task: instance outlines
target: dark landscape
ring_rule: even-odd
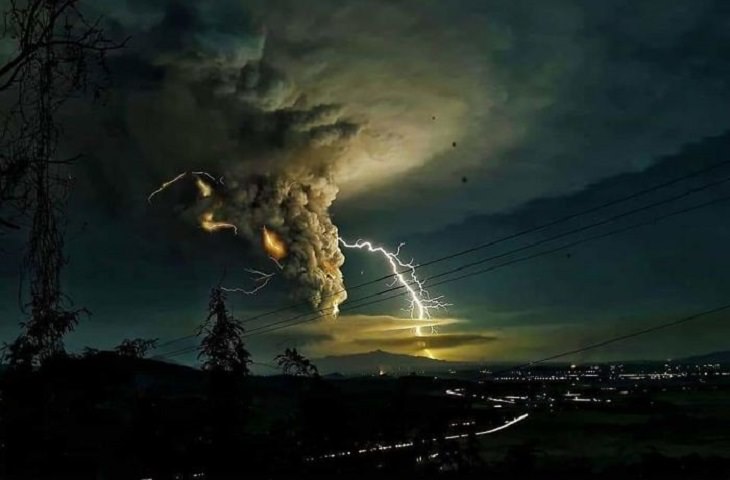
[[[332,374],[317,379],[276,375],[248,377],[244,380],[219,377],[184,366],[100,352],[85,357],[56,359],[29,375],[5,372],[2,378],[4,478],[149,478],[172,479],[300,476],[310,478],[390,476],[429,477],[436,474],[464,478],[508,478],[518,475],[538,475],[550,478],[723,478],[730,473],[730,365],[727,352],[700,357],[705,364],[691,359],[669,362],[580,365],[550,364],[530,369],[513,370],[503,367],[498,375],[484,367],[459,370],[444,368],[393,376],[382,364],[375,370],[364,365],[363,356],[382,363],[384,351],[356,357],[364,367],[360,376]],[[482,433],[524,416],[522,420],[494,434]],[[390,369],[398,370],[393,357],[407,363],[407,356],[392,356]]]

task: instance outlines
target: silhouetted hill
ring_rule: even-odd
[[[683,363],[699,364],[706,363],[711,363],[730,364],[730,351],[720,351],[706,354],[688,357],[678,360]]]
[[[349,375],[358,374],[376,374],[380,373],[393,374],[406,374],[415,371],[440,371],[463,366],[468,364],[461,362],[452,362],[419,356],[392,353],[379,350],[375,351],[348,355],[330,356],[314,359],[313,362],[324,375],[336,373]]]

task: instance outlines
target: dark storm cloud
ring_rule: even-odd
[[[683,144],[730,128],[730,114],[724,106],[730,103],[730,8],[725,1],[640,2],[614,1],[599,4],[574,1],[544,2],[462,2],[437,7],[467,33],[470,25],[462,19],[466,12],[491,35],[473,33],[486,72],[480,82],[490,104],[472,102],[469,115],[460,125],[465,138],[400,181],[398,190],[385,186],[370,194],[377,200],[364,207],[356,201],[340,205],[345,228],[359,234],[371,225],[385,223],[403,234],[408,228],[426,231],[438,223],[452,223],[470,215],[513,208],[530,199],[579,189],[601,178],[628,170],[638,170],[650,164],[658,156],[677,151]],[[428,219],[411,213],[422,210],[422,191],[427,191],[435,198],[450,198],[431,209]],[[377,204],[388,205],[397,200],[399,210],[378,209]],[[346,213],[361,214],[350,225]],[[434,129],[442,126],[437,112]],[[453,51],[454,55],[467,55],[469,51]],[[454,73],[457,82],[463,71]],[[418,219],[406,224],[403,219]]]
[[[599,178],[628,169],[643,168],[654,156],[676,150],[682,143],[730,127],[730,119],[722,105],[728,104],[727,4],[713,1],[647,2],[640,4],[617,0],[598,6],[576,1],[487,3],[475,1],[441,2],[326,1],[299,2],[279,1],[241,3],[229,1],[212,3],[136,2],[111,6],[116,21],[135,36],[135,46],[129,57],[137,57],[140,50],[157,59],[151,67],[192,64],[205,93],[218,87],[269,113],[295,90],[298,100],[308,99],[306,109],[294,104],[285,109],[314,114],[333,105],[346,116],[347,133],[360,132],[357,148],[349,147],[344,170],[336,174],[341,190],[336,208],[344,226],[357,237],[382,224],[398,233],[436,228],[475,213],[497,211],[546,194],[575,190]],[[231,140],[220,136],[215,117],[187,107],[177,91],[170,100],[180,105],[176,116],[201,117],[204,127],[193,121],[181,124],[173,137],[210,138],[208,151],[181,141],[178,163],[219,165],[227,150],[217,147]],[[300,126],[288,126],[289,113],[273,115],[251,115],[237,131],[249,144],[280,145],[301,140]],[[165,145],[147,168],[150,177],[163,178],[175,146]],[[210,74],[210,65],[224,65],[244,53],[263,60],[225,74]],[[328,141],[337,130],[335,117],[328,126],[319,126],[303,138]],[[432,208],[426,218],[419,214],[424,190],[436,198],[448,198]],[[379,207],[398,203],[399,209]]]
[[[308,131],[311,140],[316,144],[325,145],[329,145],[339,140],[351,138],[359,133],[360,126],[355,123],[347,121],[340,121],[329,125],[320,125],[312,128]]]
[[[261,148],[322,139],[339,130],[344,137],[359,131],[357,147],[350,146],[344,170],[336,174],[341,190],[337,207],[345,226],[357,236],[380,224],[392,227],[395,233],[436,228],[476,213],[501,211],[542,195],[575,190],[605,176],[646,166],[657,155],[673,152],[686,142],[730,127],[728,73],[728,4],[720,1],[637,2],[614,0],[599,5],[571,0],[550,2],[412,1],[238,1],[218,2],[128,1],[93,5],[109,17],[120,35],[132,35],[131,47],[115,60],[114,79],[130,91],[149,89],[162,93],[152,100],[138,96],[119,106],[135,141],[141,142],[145,162],[131,172],[147,186],[160,180],[177,166],[204,165],[219,167],[239,140]],[[219,104],[234,96],[253,109],[237,120],[201,107],[211,101],[211,91],[220,93]],[[339,111],[312,131],[302,133],[302,115],[318,115],[329,107]],[[443,200],[424,219],[419,214],[423,191]],[[199,86],[192,92],[179,90],[178,76]],[[128,171],[119,168],[108,175],[117,178]],[[397,202],[399,209],[379,208]]]
[[[539,351],[556,351],[593,343],[609,337],[667,321],[727,302],[725,290],[730,283],[730,259],[725,252],[730,236],[730,227],[726,220],[730,207],[730,202],[724,201],[710,206],[542,257],[510,265],[464,280],[439,286],[436,292],[459,300],[448,312],[455,317],[474,319],[474,324],[495,331],[500,337],[499,354],[525,359],[540,356]],[[407,239],[409,245],[415,246],[424,260],[515,234],[589,208],[604,204],[728,160],[730,152],[730,133],[688,144],[677,154],[657,159],[653,165],[641,171],[612,176],[573,194],[537,199],[511,212],[471,217],[442,231]],[[463,261],[478,260],[523,247],[533,242],[596,222],[619,213],[682,194],[689,190],[730,177],[730,165],[724,165],[697,176],[615,206],[481,250]],[[589,353],[586,358],[613,357],[654,358],[663,351],[665,356],[680,356],[688,352],[724,348],[720,339],[724,330],[719,319],[700,322],[683,330],[667,330],[665,334],[640,338],[626,345],[618,344],[605,352]],[[730,184],[724,183],[674,202],[516,254],[484,263],[474,269],[490,267],[587,237],[728,196]],[[423,269],[423,275],[428,276],[456,265],[444,263]]]
[[[159,19],[138,30],[135,37],[140,48],[121,53],[118,61],[123,64],[125,57],[144,58],[151,68],[163,68],[164,74],[156,87],[142,81],[142,88],[136,90],[129,78],[121,83],[128,86],[121,101],[127,120],[130,139],[145,155],[148,170],[164,171],[158,184],[182,171],[209,171],[225,178],[212,197],[190,207],[183,202],[180,208],[187,211],[181,216],[197,222],[204,218],[236,224],[237,230],[249,243],[248,249],[266,257],[260,246],[262,228],[267,227],[283,238],[288,254],[281,260],[281,275],[292,282],[294,297],[308,300],[313,307],[333,309],[346,297],[339,268],[344,260],[337,243],[337,230],[327,212],[339,191],[334,176],[341,156],[350,140],[359,133],[360,124],[343,116],[337,104],[309,102],[304,91],[283,71],[266,61],[264,49],[266,38],[263,27],[248,22],[241,6],[234,2],[187,4],[171,2],[160,9]],[[138,175],[142,172],[120,167],[119,162],[111,162],[107,176]],[[149,191],[157,187],[140,182]],[[163,128],[149,128],[151,123]]]

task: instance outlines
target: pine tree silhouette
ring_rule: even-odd
[[[200,346],[199,358],[203,357],[203,368],[207,370],[237,373],[243,375],[249,375],[250,353],[246,350],[243,339],[244,329],[241,323],[229,312],[225,303],[226,297],[225,293],[220,287],[216,287],[211,290],[209,302],[209,312],[206,320],[200,328],[198,334],[204,336]]]

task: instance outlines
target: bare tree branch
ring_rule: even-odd
[[[88,85],[96,82],[95,74],[89,68],[89,60],[94,59],[103,67],[107,52],[123,47],[126,41],[117,44],[105,37],[100,17],[89,23],[79,6],[79,0],[10,0],[10,6],[5,15],[4,36],[16,42],[16,54],[0,68],[0,93],[11,107],[3,117],[0,140],[0,212],[9,209],[30,220],[29,237],[24,262],[24,270],[28,279],[27,301],[21,294],[23,311],[28,312],[28,320],[21,324],[24,331],[20,337],[6,349],[12,363],[33,365],[64,352],[63,337],[75,328],[81,314],[89,312],[82,308],[74,308],[61,286],[61,272],[67,261],[64,252],[65,208],[71,181],[67,168],[77,158],[58,159],[57,153],[60,131],[57,116],[60,108],[70,99],[86,91]],[[16,228],[15,223],[0,218],[0,229]]]

